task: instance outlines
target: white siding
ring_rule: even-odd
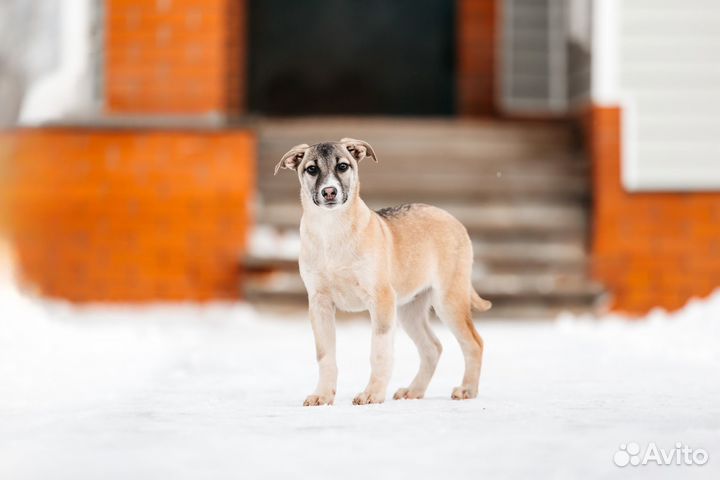
[[[618,38],[618,93],[625,109],[623,167],[626,187],[633,190],[720,190],[720,0],[623,0],[618,2],[617,34]]]

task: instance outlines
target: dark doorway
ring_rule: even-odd
[[[316,114],[352,115],[359,114],[436,115],[452,114],[454,110],[454,0],[250,0],[249,5],[249,104],[251,110],[258,113],[283,115]]]

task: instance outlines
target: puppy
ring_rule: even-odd
[[[275,174],[282,168],[296,170],[301,187],[302,218],[300,224],[301,246],[299,260],[300,273],[307,290],[309,301],[309,315],[315,340],[319,375],[316,390],[303,401],[306,406],[333,404],[336,393],[337,374],[335,330],[335,311],[369,311],[372,331],[371,350],[371,375],[366,388],[354,398],[353,404],[360,405],[384,402],[393,362],[393,336],[398,320],[416,345],[420,358],[419,371],[408,387],[399,389],[394,395],[395,399],[422,399],[433,375],[442,350],[441,344],[430,328],[428,317],[431,306],[456,337],[464,354],[465,368],[462,384],[452,390],[451,399],[469,399],[477,396],[484,344],[472,322],[471,309],[488,310],[491,304],[476,293],[471,285],[472,245],[465,227],[445,210],[422,204],[408,204],[372,212],[360,197],[359,164],[367,156],[379,161],[371,146],[365,141],[345,138],[337,142],[297,145],[285,154],[275,168]]]

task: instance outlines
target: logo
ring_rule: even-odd
[[[649,464],[654,464],[663,466],[668,465],[703,465],[707,463],[709,458],[708,453],[703,449],[694,449],[680,442],[675,443],[674,448],[668,449],[659,448],[654,442],[649,443],[643,452],[638,443],[631,442],[626,444],[621,444],[618,451],[613,455],[613,461],[618,467],[635,466],[643,466]]]

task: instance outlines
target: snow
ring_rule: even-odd
[[[675,316],[656,311],[644,321],[563,317],[553,322],[477,322],[487,346],[479,399],[459,403],[448,398],[462,371],[462,355],[448,331],[439,323],[434,326],[446,349],[426,399],[360,407],[350,405],[352,397],[365,385],[368,373],[369,328],[365,321],[346,321],[338,327],[339,389],[335,407],[303,408],[300,404],[316,383],[312,334],[303,313],[262,314],[243,304],[184,305],[116,308],[97,306],[81,308],[25,297],[7,283],[0,292],[0,479],[313,478],[611,478],[718,478],[720,459],[720,353],[720,295],[692,304]],[[703,466],[616,466],[611,462],[620,444],[655,442],[659,448],[673,448],[676,442],[707,450],[710,462]],[[396,364],[390,393],[412,378],[417,362],[415,349],[401,332],[396,341]]]
[[[250,236],[250,245],[249,249],[253,257],[258,258],[286,259],[295,260],[299,257],[300,247],[300,239],[298,229],[282,231],[268,225],[256,225]]]

